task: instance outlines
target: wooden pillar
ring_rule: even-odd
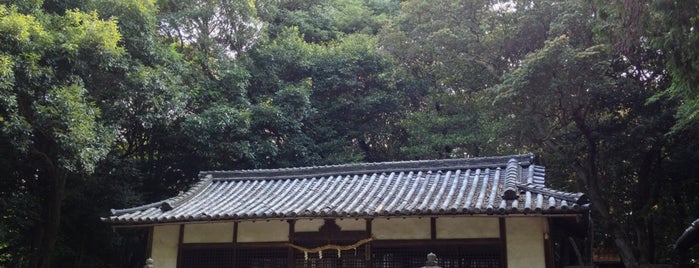
[[[501,259],[501,267],[503,268],[507,268],[507,244],[506,223],[506,218],[504,217],[499,217],[499,228]]]
[[[153,243],[154,235],[154,226],[149,226],[146,231],[147,233],[147,240],[146,251],[145,253],[146,259],[151,258],[152,252]]]
[[[552,249],[552,245],[550,241],[549,233],[547,232],[545,233],[544,234],[544,250],[545,256],[546,268],[552,268],[553,266]]]
[[[178,241],[177,260],[177,267],[182,267],[182,247],[183,243],[184,229],[185,225],[184,224],[180,224],[179,227]]]
[[[370,268],[373,266],[372,259],[372,242],[368,242],[370,243],[365,244],[365,267]],[[368,238],[372,237],[372,219],[368,217],[365,221],[365,227],[366,237]]]
[[[545,256],[546,268],[553,268],[554,266],[554,261],[552,252],[553,252],[550,233],[551,231],[551,226],[552,222],[551,218],[546,218],[547,227],[543,237],[544,241],[544,250]]]
[[[289,224],[288,237],[288,242],[292,244],[295,242],[294,236],[295,230],[295,220],[287,220],[288,224]],[[287,260],[288,264],[286,265],[290,268],[294,268],[295,264],[294,251],[295,249],[291,247],[288,247]]]
[[[437,234],[436,219],[438,218],[434,217],[431,217],[430,220],[430,236],[431,240],[436,240],[437,238]]]
[[[232,255],[233,267],[236,267],[238,255],[238,226],[239,224],[236,220],[233,224],[232,244]]]

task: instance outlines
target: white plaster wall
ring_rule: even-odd
[[[298,220],[295,222],[294,231],[297,232],[318,232],[320,228],[324,223],[324,219],[315,219],[311,220],[305,219],[301,219],[303,220]]]
[[[228,243],[232,242],[233,236],[234,222],[224,222],[222,223],[208,223],[186,224],[184,230],[183,243]]]
[[[372,232],[373,238],[380,240],[415,239],[430,239],[431,234],[430,227],[430,218],[392,218],[390,219],[374,219],[372,222]]]
[[[544,244],[544,233],[547,232],[548,226],[546,219],[542,217],[510,217],[506,219],[507,261],[509,267],[546,267]]]
[[[238,229],[238,242],[242,243],[251,242],[288,242],[289,224],[285,221],[274,220],[276,221],[271,221],[239,222]]]
[[[455,217],[453,218],[441,217],[436,219],[436,239],[459,239],[482,238],[499,238],[499,222],[497,217]]]
[[[342,231],[365,231],[366,229],[366,220],[362,219],[342,219],[340,220],[336,220],[336,224],[340,227]]]
[[[165,225],[161,226],[153,226],[153,234],[151,258],[154,260],[154,266],[160,268],[176,268],[177,262],[179,231],[179,225]]]

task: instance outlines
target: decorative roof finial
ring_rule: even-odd
[[[517,180],[519,172],[519,164],[517,160],[513,158],[509,160],[505,172],[505,182],[504,186],[503,199],[508,200],[513,200],[518,198],[517,185],[518,184]]]
[[[431,252],[427,255],[427,260],[425,266],[422,267],[424,268],[442,268],[437,265],[437,255]]]

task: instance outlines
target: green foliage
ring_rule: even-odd
[[[3,61],[2,76],[8,79],[3,83],[0,104],[0,138],[4,155],[13,155],[16,160],[3,161],[3,174],[10,187],[24,189],[16,193],[2,192],[3,201],[21,199],[28,208],[28,212],[15,210],[9,205],[2,205],[3,214],[14,216],[2,219],[2,225],[18,237],[27,237],[38,228],[46,230],[36,241],[41,241],[30,250],[31,245],[20,239],[11,239],[8,246],[17,252],[23,252],[26,257],[12,257],[8,262],[18,266],[26,266],[27,262],[47,265],[51,250],[54,246],[60,212],[53,209],[60,200],[66,177],[90,175],[108,152],[115,137],[115,130],[102,120],[95,93],[104,88],[86,87],[85,81],[91,81],[91,74],[109,71],[114,60],[122,55],[123,51],[118,45],[120,38],[115,21],[101,21],[95,13],[91,14],[70,10],[63,15],[41,14],[22,14],[14,7],[0,6],[0,30],[3,39],[0,48]],[[34,216],[32,211],[39,211]]]
[[[53,14],[62,15],[69,10],[82,9],[89,0],[43,0],[42,11]]]
[[[277,37],[264,44],[250,53],[250,60],[256,65],[251,67],[251,86],[255,91],[253,98],[257,95],[262,96],[268,96],[280,88],[284,87],[286,83],[296,84],[303,83],[309,78],[313,61],[321,47],[317,45],[306,43],[296,27],[291,27],[285,29],[279,33]]]
[[[43,0],[2,0],[1,2],[0,0],[0,5],[11,6],[13,6],[18,9],[18,11],[24,14],[30,14],[39,11],[42,6],[44,2]]]
[[[502,144],[496,144],[502,140],[495,141],[492,137],[499,133],[500,122],[490,120],[487,101],[478,97],[471,97],[460,94],[436,94],[429,99],[430,103],[421,110],[412,112],[403,120],[402,125],[405,129],[407,138],[400,149],[402,156],[407,159],[430,159],[457,158],[493,155]]]
[[[529,54],[524,60],[522,66],[507,76],[501,95],[509,100],[504,104],[511,106],[521,107],[523,114],[560,114],[561,118],[553,122],[560,124],[573,123],[573,117],[586,115],[598,110],[597,104],[605,104],[601,101],[611,90],[611,81],[604,75],[609,67],[604,47],[600,46],[591,47],[584,50],[577,50],[571,46],[567,36],[561,36],[546,42],[546,46],[542,50]],[[541,98],[544,96],[556,96],[553,98]],[[565,128],[561,126],[555,128]]]
[[[624,57],[614,58],[609,45],[586,46],[583,42],[573,41],[564,35],[547,42],[544,49],[528,54],[521,66],[507,75],[505,81],[494,90],[497,94],[496,104],[507,127],[503,133],[519,143],[518,147],[542,149],[541,157],[558,169],[553,177],[567,178],[557,183],[581,188],[590,195],[594,214],[606,234],[598,239],[611,243],[612,235],[626,263],[631,266],[641,263],[652,263],[656,256],[652,249],[655,238],[648,232],[655,223],[658,211],[652,208],[660,203],[658,190],[668,185],[663,173],[664,157],[672,154],[665,135],[672,125],[673,103],[661,102],[646,106],[646,100],[665,86],[667,82],[657,62],[660,56],[651,50],[637,52]],[[627,240],[618,237],[635,237]],[[630,223],[635,228],[626,228]]]
[[[99,16],[104,19],[115,18],[118,23],[119,31],[123,37],[121,41],[129,54],[147,64],[155,64],[160,56],[158,49],[161,49],[157,42],[157,16],[158,10],[154,0],[134,0],[128,1],[118,0],[96,0],[88,2],[86,10],[96,10]]]
[[[343,38],[338,42],[329,45],[327,49],[322,51],[314,62],[313,77],[314,94],[311,98],[313,105],[318,111],[311,120],[313,126],[318,126],[321,131],[314,138],[318,143],[321,151],[328,153],[332,151],[337,152],[336,146],[341,145],[349,158],[331,160],[339,162],[347,162],[358,156],[368,159],[381,159],[391,152],[385,150],[391,148],[397,139],[395,129],[404,111],[399,107],[406,100],[401,88],[397,88],[392,77],[395,63],[388,54],[379,49],[378,41],[373,37],[361,34],[353,34]]]
[[[293,26],[298,27],[303,35],[306,41],[319,43],[334,39],[338,37],[340,33],[336,26],[333,23],[333,19],[323,5],[318,5],[306,10],[296,10],[288,11],[284,14],[285,22],[282,26],[288,27]]]
[[[26,51],[29,52],[34,52],[42,47],[48,45],[51,41],[49,33],[45,31],[44,27],[34,16],[22,14],[13,6],[8,7],[0,4],[0,30],[3,34],[2,47],[4,52],[18,53]]]
[[[696,144],[696,36],[697,5],[692,1],[586,1],[530,0],[505,1],[287,0],[223,1],[127,0],[0,0],[0,156],[0,177],[0,267],[37,267],[53,253],[53,266],[135,267],[143,265],[143,233],[111,231],[97,220],[111,208],[128,207],[172,196],[191,184],[200,170],[278,167],[389,160],[475,156],[534,151],[548,168],[550,186],[583,191],[592,197],[599,229],[598,242],[621,241],[620,248],[634,248],[622,254],[629,263],[670,259],[672,239],[696,214],[695,180]],[[42,255],[29,237],[55,227],[57,218],[44,212],[53,200],[64,200],[59,230],[46,236],[44,245],[56,239],[57,247]]]
[[[116,20],[103,21],[99,19],[95,11],[90,14],[68,10],[64,16],[56,18],[61,22],[54,22],[63,27],[64,32],[58,36],[58,41],[62,43],[60,46],[68,56],[77,56],[80,48],[88,48],[92,49],[94,47],[105,52],[117,53],[121,53],[122,49],[117,45],[121,39],[121,35],[118,30]]]
[[[177,1],[169,1],[165,0],[159,2],[162,18],[161,29],[172,41],[181,43],[183,49],[185,42],[196,46],[199,52],[204,53],[199,57],[221,57],[225,55],[235,56],[249,49],[259,38],[262,24],[258,19],[256,1],[252,0],[244,1],[203,1],[199,0]],[[198,60],[206,60],[202,58]]]
[[[335,20],[334,23],[339,30],[344,33],[362,33],[373,34],[377,27],[373,25],[373,11],[368,7],[366,5],[363,0],[337,0],[332,5],[332,9],[327,10],[328,15]]]
[[[81,85],[67,85],[69,86],[51,88],[45,93],[45,97],[33,104],[34,116],[33,123],[35,131],[52,138],[63,152],[59,156],[57,161],[60,166],[68,171],[77,173],[84,172],[90,173],[94,171],[96,163],[107,153],[114,136],[114,132],[99,123],[99,110],[92,104],[86,101],[86,91]]]
[[[501,41],[495,34],[499,24],[496,14],[490,7],[490,1],[439,1],[435,2],[417,1],[404,1],[402,5],[402,14],[383,35],[382,44],[405,65],[412,74],[422,78],[431,78],[435,88],[446,91],[477,91],[497,82],[501,72],[502,58],[498,48]]]
[[[201,145],[199,149],[211,159],[213,155],[217,155],[222,151],[231,151],[236,154],[229,157],[242,158],[250,157],[251,154],[249,146],[245,141],[236,141],[243,138],[249,127],[249,112],[243,111],[239,111],[230,107],[213,107],[206,110],[196,117],[190,117],[185,123],[185,129],[193,132],[188,134],[199,142],[195,144]],[[206,145],[214,146],[216,147],[203,147]]]
[[[271,27],[270,31],[273,35],[288,27],[297,27],[307,42],[321,43],[341,38],[345,34],[361,33],[366,34],[375,34],[395,16],[399,6],[399,1],[391,0],[323,0],[321,1],[304,1],[300,3],[293,1],[284,1],[271,21],[276,22]]]
[[[678,130],[684,127],[695,126],[699,117],[699,79],[696,75],[699,71],[699,54],[696,48],[699,44],[699,34],[696,29],[699,21],[699,5],[694,1],[674,1],[660,0],[653,2],[651,14],[660,27],[651,30],[651,41],[654,47],[661,49],[667,58],[667,69],[672,78],[672,85],[653,99],[664,96],[682,101],[677,116],[678,122],[674,129]]]

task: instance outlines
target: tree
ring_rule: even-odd
[[[699,33],[697,33],[697,22],[699,18],[699,4],[695,1],[680,1],[656,0],[645,10],[657,23],[657,27],[647,28],[648,34],[654,47],[661,49],[667,60],[666,65],[668,71],[672,78],[672,85],[653,99],[665,96],[682,101],[677,116],[678,120],[675,130],[691,125],[695,126],[699,117],[699,79],[696,75],[699,71],[699,54],[696,49],[699,44]]]
[[[535,152],[550,169],[547,184],[588,193],[593,200],[593,217],[598,227],[597,244],[618,244],[627,266],[672,260],[672,240],[697,213],[697,160],[696,33],[696,1],[595,1],[517,0],[513,1],[281,0],[231,1],[109,0],[0,0],[0,79],[0,156],[0,174],[0,231],[0,266],[19,267],[74,266],[138,266],[144,257],[124,249],[144,245],[142,233],[113,232],[96,221],[110,209],[168,198],[189,185],[200,170],[281,167],[369,161],[490,155],[498,153]]]
[[[491,7],[490,1],[444,1],[436,2],[414,1],[407,1],[402,4],[402,13],[395,23],[382,34],[382,43],[388,51],[395,55],[404,66],[412,75],[425,79],[433,79],[432,86],[441,91],[476,91],[493,84],[501,73],[501,60],[497,55],[498,39],[492,34],[499,27],[495,12]]]
[[[256,1],[215,1],[190,0],[186,1],[160,1],[161,15],[160,28],[171,41],[179,43],[180,50],[192,49],[191,57],[204,74],[213,80],[217,79],[218,60],[227,57],[235,57],[251,48],[260,36],[262,24],[258,19]]]
[[[307,43],[296,27],[290,27],[277,34],[276,38],[251,51],[250,60],[255,64],[250,68],[252,75],[249,97],[254,104],[271,99],[273,104],[285,109],[286,117],[276,121],[279,127],[267,126],[266,129],[287,128],[271,131],[275,133],[287,133],[285,145],[280,147],[289,156],[303,164],[323,164],[385,159],[398,140],[395,126],[402,116],[403,110],[399,108],[404,99],[402,89],[395,86],[391,70],[394,63],[390,57],[379,49],[376,39],[364,34],[351,34],[327,44]],[[287,95],[293,93],[291,101],[276,101],[282,94]]]
[[[665,185],[660,173],[668,143],[662,136],[672,125],[671,115],[673,108],[672,103],[659,103],[649,106],[645,106],[645,100],[663,87],[662,72],[655,69],[631,69],[629,60],[621,59],[611,61],[608,48],[600,45],[584,48],[576,48],[572,46],[567,36],[562,36],[547,42],[544,49],[528,55],[520,67],[509,74],[503,84],[497,87],[498,102],[511,133],[527,147],[543,147],[545,161],[556,162],[563,170],[561,177],[567,177],[576,182],[590,197],[594,214],[601,224],[604,230],[615,243],[627,267],[637,267],[639,263],[652,263],[654,259],[652,230],[654,210],[650,208],[658,204],[659,190]]]
[[[120,37],[115,20],[100,20],[95,13],[90,14],[77,11],[66,11],[64,15],[53,15],[40,13],[22,14],[13,6],[8,7],[3,5],[0,9],[0,30],[2,38],[0,45],[3,81],[0,96],[0,132],[7,151],[23,162],[2,172],[21,191],[10,195],[21,195],[28,199],[36,199],[39,215],[31,220],[33,238],[30,251],[29,267],[50,267],[58,233],[67,180],[92,173],[98,162],[109,152],[109,148],[115,137],[115,130],[102,121],[93,93],[106,88],[85,88],[85,80],[92,72],[108,72],[111,66],[125,52],[118,44]]]
[[[256,109],[260,116],[254,125],[257,135],[271,142],[273,155],[268,155],[267,166],[273,166],[311,165],[318,162],[320,156],[311,148],[313,143],[306,130],[306,125],[313,110],[310,98],[313,91],[313,84],[311,76],[311,70],[314,58],[323,47],[316,44],[306,43],[296,27],[289,27],[271,37],[249,52],[244,60],[251,74],[249,89],[247,95],[254,104],[260,107]]]
[[[398,87],[393,76],[394,63],[390,55],[379,49],[378,41],[373,37],[362,34],[352,34],[328,45],[326,49],[322,50],[313,62],[312,69],[313,93],[310,99],[315,112],[310,119],[309,125],[312,138],[318,144],[321,155],[329,163],[353,162],[358,160],[371,161],[385,160],[397,140],[396,126],[405,111],[401,108],[406,99],[403,88]]]
[[[380,35],[384,47],[395,56],[406,73],[403,77],[404,85],[415,90],[409,90],[412,105],[410,114],[401,124],[407,135],[401,151],[406,158],[478,156],[511,149],[507,142],[495,138],[500,127],[493,119],[487,97],[483,91],[500,83],[502,75],[519,65],[524,55],[543,46],[543,41],[548,38],[551,22],[556,19],[562,8],[547,1],[516,1],[512,3],[496,3],[492,1],[446,1],[435,3],[420,1],[405,1],[402,5],[402,13]]]
[[[490,138],[499,133],[501,127],[497,121],[488,121],[490,117],[488,110],[490,103],[476,94],[443,93],[431,95],[424,108],[416,111],[411,111],[405,119],[401,121],[401,126],[405,128],[406,136],[406,141],[402,142],[400,150],[402,158],[411,159],[431,159],[458,158],[491,155],[497,151],[501,141]]]
[[[332,0],[300,1],[288,0],[281,2],[266,21],[270,23],[268,32],[273,37],[282,32],[288,27],[297,27],[305,41],[312,43],[322,43],[338,39],[347,34],[360,33],[374,35],[395,16],[399,8],[399,1],[393,0]]]

